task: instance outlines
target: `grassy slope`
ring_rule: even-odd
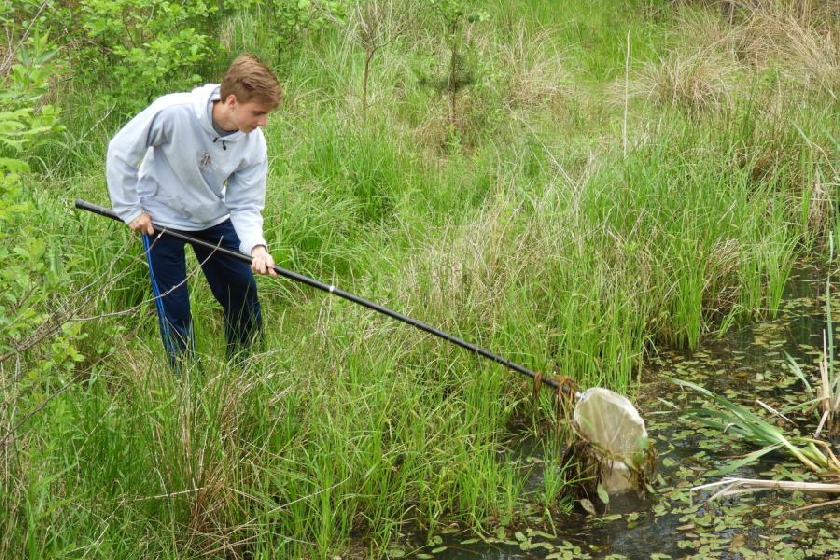
[[[493,2],[490,21],[472,27],[480,79],[461,98],[462,120],[455,133],[446,124],[446,102],[417,85],[415,70],[434,67],[443,54],[434,19],[413,27],[374,61],[371,114],[363,125],[359,105],[361,52],[339,34],[327,32],[306,42],[296,56],[277,59],[287,84],[287,104],[267,130],[272,159],[266,217],[268,238],[280,264],[322,278],[486,346],[528,366],[574,376],[582,386],[601,384],[623,390],[643,368],[644,353],[657,344],[692,346],[719,321],[772,312],[792,261],[822,226],[814,185],[824,182],[836,133],[837,102],[799,77],[740,64],[722,42],[714,53],[696,57],[702,39],[723,24],[659,2],[532,2]],[[247,549],[275,557],[330,557],[360,535],[375,554],[394,540],[401,522],[431,531],[443,517],[484,529],[515,519],[525,473],[517,463],[497,460],[514,418],[529,420],[528,387],[514,375],[388,320],[285,282],[260,280],[268,320],[267,349],[243,371],[218,362],[221,313],[201,279],[192,283],[203,368],[175,381],[165,369],[136,246],[122,228],[66,209],[75,195],[105,201],[100,169],[106,140],[120,119],[99,120],[79,111],[71,124],[70,150],[46,154],[54,179],[44,183],[42,212],[66,258],[68,279],[80,286],[119,253],[114,272],[126,273],[103,287],[92,308],[100,312],[140,306],[125,316],[86,323],[85,353],[92,368],[84,383],[73,385],[38,415],[4,468],[0,550],[7,556],[25,548],[30,556],[176,557]],[[231,20],[227,35],[231,51],[250,49],[272,56],[249,17]],[[549,477],[543,493],[527,498],[556,514],[556,482]],[[625,83],[627,30],[630,34],[631,71]],[[553,415],[546,399],[534,425]]]

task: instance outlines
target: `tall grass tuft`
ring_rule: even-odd
[[[783,2],[768,0],[750,0],[739,6],[739,25],[734,27],[731,38],[737,53],[746,63],[763,68],[779,65],[784,68],[785,74],[807,89],[821,90],[835,96],[840,84],[840,46],[837,41],[836,13],[832,14],[826,3],[812,2]]]
[[[657,63],[648,63],[634,76],[629,94],[633,97],[643,98],[660,106],[677,106],[692,112],[699,113],[724,109],[730,106],[736,96],[735,88],[738,81],[738,68],[731,59],[709,48],[692,53],[683,54],[675,53]]]

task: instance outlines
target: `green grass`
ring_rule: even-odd
[[[282,70],[287,103],[266,129],[271,156],[265,231],[277,262],[432,324],[537,370],[574,377],[581,387],[600,385],[627,392],[645,371],[645,355],[660,346],[695,348],[722,324],[775,314],[794,261],[815,248],[833,210],[813,182],[828,183],[837,136],[837,101],[821,91],[773,80],[744,65],[714,83],[726,88],[729,105],[638,94],[664,74],[641,69],[692,46],[676,9],[659,2],[619,3],[622,24],[615,25],[615,2],[557,4],[535,0],[527,3],[493,2],[490,21],[475,26],[472,36],[482,64],[479,82],[462,95],[463,120],[455,130],[446,125],[446,101],[418,85],[415,70],[442,49],[433,29],[416,25],[407,32],[425,48],[397,40],[376,59],[372,73],[370,115],[360,118],[360,48],[332,29],[305,37],[281,58],[251,14],[236,14],[224,27],[230,49],[261,52]],[[566,485],[552,423],[555,413],[546,395],[532,407],[528,382],[411,328],[283,280],[258,279],[267,322],[266,351],[238,370],[221,362],[221,311],[198,273],[191,286],[202,367],[178,381],[168,374],[138,244],[125,227],[69,209],[75,196],[107,202],[101,170],[107,140],[127,116],[95,113],[84,102],[65,107],[67,134],[39,149],[44,175],[29,184],[44,232],[61,261],[68,289],[85,285],[113,265],[80,315],[118,313],[82,324],[84,361],[71,373],[79,378],[18,430],[15,447],[4,446],[0,485],[0,555],[179,558],[203,555],[325,559],[359,547],[378,557],[408,529],[432,537],[444,522],[488,532],[518,521],[527,502],[543,508],[548,524],[562,523]],[[526,494],[527,465],[513,460],[514,436],[527,427],[546,442],[544,488]],[[23,394],[4,388],[3,430],[62,386],[56,373],[25,386]],[[627,30],[631,29],[631,96],[624,97]],[[668,79],[706,80],[698,68]],[[1,363],[4,381],[15,367]]]

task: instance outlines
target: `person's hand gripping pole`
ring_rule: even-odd
[[[251,267],[254,273],[261,274],[267,274],[273,277],[277,277],[278,275],[274,268],[275,264],[273,258],[264,245],[256,245],[251,252],[252,261],[251,263]]]
[[[133,231],[150,236],[154,234],[154,229],[151,216],[146,212],[142,212],[138,217],[131,221],[128,225]]]

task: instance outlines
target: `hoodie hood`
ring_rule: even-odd
[[[221,100],[220,84],[205,84],[192,90],[191,95],[193,102],[193,109],[202,129],[212,136],[215,139],[222,139],[226,142],[233,142],[238,140],[247,135],[239,131],[221,137],[214,128],[212,122],[212,102]]]

